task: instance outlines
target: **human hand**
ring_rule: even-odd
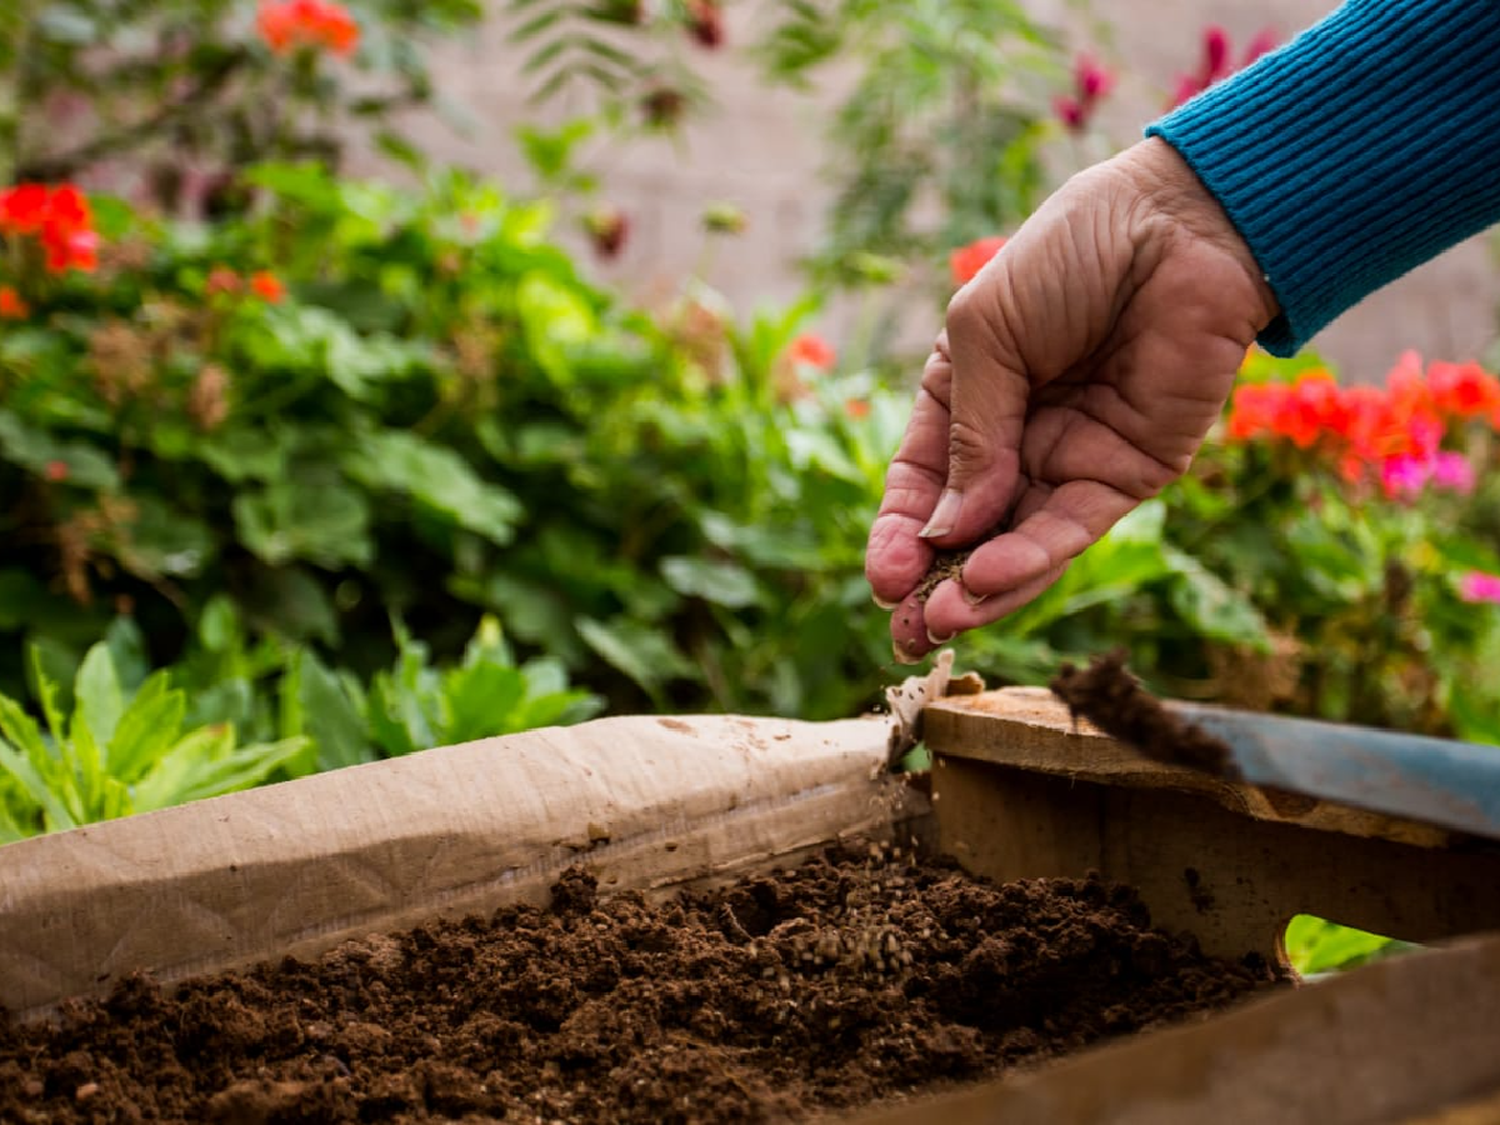
[[[1130,510],[1185,472],[1227,397],[1247,348],[1279,308],[1252,255],[1222,209],[1169,144],[1153,138],[1071,179],[1038,210],[949,305],[946,326],[926,364],[911,420],[887,474],[885,496],[869,536],[865,570],[877,602],[893,608],[892,636],[897,659],[913,662],[962,631],[991,623],[1030,601],[1056,581],[1072,560]],[[926,590],[935,559],[969,548],[959,579],[947,578]]]

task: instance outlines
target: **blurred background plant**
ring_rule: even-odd
[[[0,712],[0,834],[14,836],[437,745],[612,712],[723,710],[831,719],[871,708],[899,669],[862,575],[864,540],[911,403],[904,313],[927,325],[1059,178],[1109,145],[1103,119],[1121,78],[1103,50],[1077,54],[1015,3],[777,0],[744,50],[769,90],[844,76],[825,140],[832,204],[819,240],[801,246],[803,295],[738,310],[708,282],[716,263],[736,264],[758,233],[745,209],[726,199],[677,219],[695,230],[697,268],[641,300],[595,278],[598,263],[628,264],[636,217],[611,200],[595,144],[684,145],[682,126],[714,101],[700,63],[733,42],[720,4],[513,1],[507,16],[539,109],[513,126],[535,193],[425,159],[408,109],[445,104],[426,46],[479,25],[474,0],[30,2],[0,12]],[[1172,694],[1500,742],[1500,382],[1476,364],[1400,360],[1342,383],[1314,355],[1283,363],[1252,351],[1234,401],[1190,477],[1143,506],[1022,612],[959,643],[959,660],[995,682],[1045,683],[1060,663],[1123,645],[1151,687]],[[1167,105],[1249,63],[1271,42],[1207,29],[1196,62],[1159,96]],[[379,180],[340,167],[350,149],[395,158]],[[1347,947],[1308,924],[1309,965]],[[852,291],[859,315],[834,339],[832,304]]]

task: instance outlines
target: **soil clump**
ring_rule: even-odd
[[[793,1121],[1027,1066],[1107,1038],[1216,1010],[1276,981],[1258,957],[1230,963],[1203,956],[1192,938],[1155,931],[1135,891],[1094,878],[991,884],[949,864],[870,845],[842,845],[803,865],[655,907],[634,892],[600,898],[592,875],[574,868],[560,880],[549,908],[507,907],[494,914],[350,942],[314,961],[291,960],[189,982],[169,993],[139,975],[121,982],[107,1000],[70,1003],[56,1021],[16,1025],[0,1019],[0,1121],[20,1123],[172,1121],[272,1125],[283,1123],[488,1121],[607,1122]]]
[[[1139,680],[1125,667],[1126,656],[1122,651],[1094,657],[1086,670],[1065,662],[1049,686],[1077,717],[1082,716],[1107,734],[1130,745],[1146,757],[1168,764],[1186,766],[1232,781],[1241,779],[1229,746],[1200,727],[1174,714],[1143,688]]]

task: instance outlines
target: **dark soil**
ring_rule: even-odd
[[[914,593],[918,601],[924,605],[937,585],[949,578],[962,583],[962,570],[973,550],[973,548],[960,550],[944,550],[936,552],[934,559]]]
[[[989,885],[948,866],[867,847],[832,850],[806,865],[656,908],[632,893],[597,900],[592,876],[571,871],[556,887],[551,908],[507,907],[488,922],[477,918],[347,944],[311,964],[292,960],[186,984],[169,997],[143,977],[127,980],[105,1001],[71,1004],[56,1023],[0,1027],[0,1120],[7,1122],[173,1122],[296,1123],[379,1121],[669,1122],[794,1120],[999,1072],[1230,1003],[1273,982],[1264,964],[1210,961],[1190,939],[1153,931],[1135,892],[1091,878]]]
[[[1119,652],[1093,658],[1086,670],[1064,663],[1051,683],[1051,690],[1068,705],[1075,717],[1082,716],[1107,734],[1130,745],[1152,760],[1198,769],[1229,780],[1241,779],[1229,747],[1221,740],[1171,712],[1145,690],[1125,665],[1125,653]]]

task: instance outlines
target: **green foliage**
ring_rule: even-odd
[[[1038,107],[1047,105],[1040,80],[1060,70],[1057,45],[1020,4],[990,0],[787,0],[781,21],[758,50],[771,77],[798,85],[831,62],[855,60],[859,74],[829,127],[830,171],[838,191],[829,215],[827,243],[817,257],[832,279],[859,282],[858,259],[869,254],[932,260],[953,248],[1014,227],[1040,202],[1047,184],[1039,151],[1052,130]],[[937,224],[921,219],[921,208],[936,203]]]
[[[109,643],[101,641],[90,648],[79,666],[72,688],[71,712],[59,703],[59,688],[43,668],[43,657],[33,647],[31,664],[45,726],[39,725],[17,700],[0,694],[0,840],[6,841],[244,789],[260,783],[303,751],[303,740],[297,738],[239,746],[232,725],[210,724],[183,730],[188,701],[184,692],[171,686],[169,674],[160,671],[134,686],[124,684]]]
[[[366,122],[393,153],[409,151],[388,120],[398,109],[439,102],[422,47],[428,39],[471,26],[482,15],[478,0],[351,0],[348,7],[359,28],[359,50],[349,61],[321,57],[312,49],[276,54],[256,29],[257,4],[228,0],[163,0],[125,5],[112,0],[17,0],[0,17],[0,182],[68,180],[122,158],[147,175],[154,195],[163,206],[200,205],[215,213],[244,205],[230,172],[260,159],[314,154],[332,160],[342,149],[350,120]]]
[[[1500,744],[1499,606],[1464,602],[1458,581],[1469,570],[1500,574],[1500,545],[1484,517],[1500,494],[1500,478],[1484,425],[1450,435],[1450,448],[1467,453],[1479,483],[1473,493],[1430,487],[1413,500],[1386,496],[1376,480],[1353,484],[1340,477],[1333,459],[1316,445],[1300,450],[1288,441],[1210,441],[1189,476],[1166,492],[1170,549],[1217,588],[1185,630],[1166,627],[1132,656],[1166,690],[1252,707]],[[1282,363],[1256,355],[1247,370],[1248,380],[1292,379],[1319,365],[1315,356]],[[1239,620],[1247,629],[1237,637],[1217,627]]]
[[[1309,976],[1349,969],[1416,948],[1410,944],[1333,923],[1308,914],[1294,916],[1283,937],[1288,959],[1299,974]]]

